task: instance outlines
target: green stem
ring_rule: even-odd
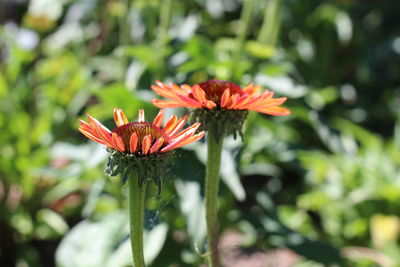
[[[157,38],[156,42],[157,60],[158,69],[157,78],[158,79],[162,80],[165,73],[165,48],[168,41],[168,32],[170,24],[172,7],[172,0],[162,0],[160,6],[160,20],[158,30]]]
[[[236,42],[236,50],[233,57],[232,70],[232,75],[235,77],[239,75],[239,69],[236,68],[240,62],[248,30],[251,19],[252,12],[254,3],[256,1],[252,0],[244,0],[240,21]]]
[[[208,239],[208,247],[210,254],[210,267],[218,267],[221,265],[220,263],[218,247],[218,194],[220,175],[220,171],[221,155],[223,143],[223,137],[221,137],[219,141],[215,139],[214,134],[211,129],[208,134],[208,151],[206,171],[205,192],[206,216]]]
[[[145,267],[144,257],[143,250],[143,238],[144,218],[145,202],[146,184],[145,182],[141,188],[139,186],[138,179],[139,179],[137,174],[131,174],[129,178],[129,200],[130,222],[130,234],[134,267]]]
[[[270,0],[268,4],[265,9],[264,20],[260,31],[258,37],[258,42],[275,47],[278,37],[280,29],[281,22],[282,8],[282,0]]]

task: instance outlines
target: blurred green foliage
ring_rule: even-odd
[[[131,120],[136,117],[138,108],[144,108],[149,119],[158,111],[148,103],[155,96],[149,88],[157,80],[192,84],[211,78],[228,79],[243,85],[253,82],[289,98],[285,106],[292,110],[293,115],[283,118],[273,118],[251,112],[246,124],[244,145],[228,137],[223,154],[220,224],[222,229],[242,232],[240,255],[249,257],[258,251],[277,251],[288,248],[296,253],[295,266],[316,266],[335,264],[346,266],[397,266],[399,261],[400,207],[400,64],[399,3],[393,1],[197,0],[189,1],[74,0],[0,1],[0,266],[126,266],[130,264],[125,192],[118,178],[106,178],[103,173],[106,154],[102,147],[87,140],[77,132],[77,118],[88,112],[112,128],[112,111],[115,106],[124,109]],[[159,197],[151,187],[152,198],[148,199],[146,215],[146,260],[154,266],[197,266],[204,262],[205,232],[202,190],[203,186],[205,145],[199,142],[176,153],[177,162],[170,168],[173,174]]]

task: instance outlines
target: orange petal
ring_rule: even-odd
[[[164,115],[164,111],[162,110],[160,110],[157,115],[153,121],[153,125],[159,128],[161,127],[163,121]]]
[[[248,95],[246,99],[240,103],[236,105],[236,108],[239,109],[250,109],[250,106],[254,104],[256,106],[260,105],[259,100],[261,99],[261,95],[255,96]]]
[[[196,84],[192,88],[192,93],[195,99],[196,99],[201,103],[205,102],[207,100],[206,95],[204,91],[200,86]]]
[[[232,95],[231,99],[230,97],[231,102],[227,104],[229,105],[225,106],[229,109],[235,108],[234,107],[236,104],[240,96],[240,95],[236,93],[237,94]]]
[[[91,127],[99,138],[103,140],[106,146],[113,148],[114,148],[111,136],[111,131],[104,126],[96,119],[92,117],[87,113],[87,118],[88,116],[89,122]]]
[[[164,128],[164,129],[167,133],[171,131],[171,127],[172,129],[177,122],[177,117],[176,115],[172,115],[169,120],[165,123]]]
[[[136,132],[133,132],[130,138],[130,151],[132,154],[136,152],[138,143],[138,138]]]
[[[153,105],[159,108],[170,108],[181,107],[185,107],[185,105],[180,102],[176,101],[163,100],[153,99],[152,101]]]
[[[199,140],[204,136],[205,132],[203,131],[199,133],[190,137],[187,139],[179,143],[175,148],[175,149],[189,144],[195,142]]]
[[[204,105],[209,109],[212,109],[216,107],[217,106],[215,102],[211,100],[207,100]]]
[[[220,103],[221,107],[226,107],[227,104],[230,98],[230,90],[228,89],[226,89],[223,94],[221,98],[221,102]]]
[[[184,104],[183,106],[190,108],[201,108],[202,106],[202,104],[198,101],[190,97],[182,95],[183,94],[177,94],[177,96],[181,102],[185,103]]]
[[[121,152],[124,152],[125,150],[124,144],[123,144],[122,140],[118,134],[114,132],[112,132],[112,139],[114,147]]]
[[[93,132],[87,131],[88,130],[81,128],[83,127],[78,128],[78,130],[84,135],[90,139],[101,144],[106,145],[104,141],[100,138],[96,136]]]
[[[166,130],[165,130],[168,135],[172,137],[178,133],[184,126],[186,124],[187,118],[189,116],[185,115],[177,122],[172,126]]]
[[[140,108],[138,118],[138,122],[144,122],[145,120],[145,116],[144,111],[145,110],[141,109]]]
[[[252,98],[251,97],[247,95],[243,95],[239,97],[236,102],[235,105],[230,108],[234,109],[238,109],[238,105],[239,106],[244,103],[248,101],[248,98]]]
[[[142,144],[142,150],[143,154],[145,154],[146,155],[149,151],[151,144],[152,141],[151,134],[146,135],[143,139]]]
[[[157,152],[164,143],[164,138],[160,137],[162,138],[157,139],[157,140],[152,146],[150,149],[150,152],[151,154]]]
[[[273,106],[275,107],[272,107],[256,109],[254,110],[256,111],[267,114],[277,116],[283,116],[290,115],[291,113],[288,109],[281,107],[277,106]]]
[[[261,87],[259,86],[254,86],[252,83],[248,85],[241,90],[247,94],[254,95],[258,93],[260,91]]]
[[[152,85],[151,88],[154,91],[161,96],[166,97],[164,98],[174,99],[175,97],[175,95],[169,88],[156,86]]]
[[[174,136],[172,141],[173,141],[180,138],[185,135],[189,134],[193,135],[197,130],[201,124],[201,123],[198,122],[194,124]]]
[[[122,110],[117,108],[114,108],[114,120],[116,124],[118,127],[129,123],[129,122],[126,116]]]
[[[109,133],[110,135],[111,131],[103,125],[96,119],[89,115],[91,114],[88,113],[86,114],[88,118],[90,124],[93,129],[97,127],[92,127],[95,125],[99,126],[103,131],[104,132]]]
[[[162,149],[161,148],[161,152],[165,152],[182,146],[180,144],[184,142],[193,136],[197,128],[192,128],[187,131],[183,134],[180,134],[179,137],[172,139],[170,144]]]

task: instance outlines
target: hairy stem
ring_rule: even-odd
[[[223,143],[223,136],[218,140],[215,139],[214,135],[212,130],[210,129],[208,136],[208,151],[206,171],[205,197],[206,211],[207,232],[208,236],[208,247],[210,254],[209,263],[210,261],[210,267],[218,267],[221,265],[220,263],[218,247],[218,193],[220,177],[220,171],[221,155]]]
[[[140,189],[138,181],[139,178],[137,174],[131,174],[129,178],[129,201],[130,223],[130,235],[134,267],[145,267],[144,257],[143,250],[143,239],[144,217],[145,203],[146,183],[144,183]]]

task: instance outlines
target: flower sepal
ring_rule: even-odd
[[[139,188],[142,188],[143,184],[151,181],[158,187],[158,195],[161,191],[163,182],[168,176],[168,168],[170,165],[172,158],[173,151],[169,151],[161,154],[150,154],[143,156],[137,156],[134,154],[123,153],[119,151],[109,148],[107,148],[109,155],[105,171],[106,174],[110,176],[122,175],[122,184],[125,185],[130,175],[138,174],[138,184]]]
[[[212,132],[216,141],[219,142],[224,135],[228,135],[232,134],[236,140],[238,134],[243,139],[243,131],[242,133],[243,124],[248,114],[247,110],[221,109],[192,109],[191,112],[191,120],[195,122],[200,122],[201,124],[200,129],[208,131],[210,133]]]

